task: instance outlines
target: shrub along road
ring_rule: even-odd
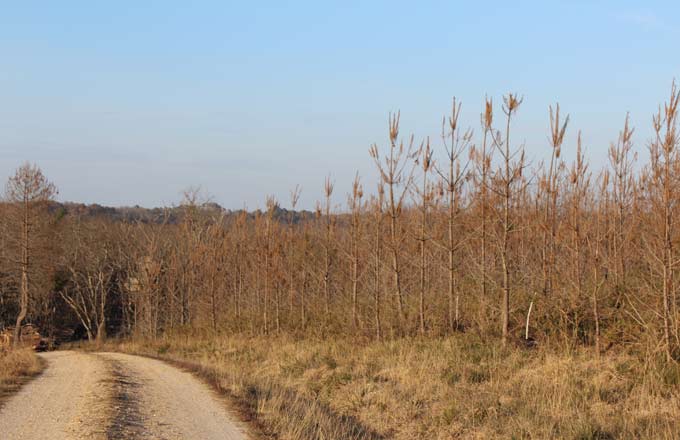
[[[238,440],[248,438],[246,430],[227,409],[226,404],[206,385],[190,374],[160,361],[136,356],[114,353],[87,353],[65,351],[43,354],[49,365],[44,373],[28,384],[0,409],[0,431],[3,440],[64,439],[175,439]]]

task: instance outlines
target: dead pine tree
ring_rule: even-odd
[[[357,172],[352,184],[352,193],[348,199],[348,203],[350,211],[350,242],[349,244],[350,250],[349,254],[350,268],[352,315],[351,318],[354,329],[356,331],[359,323],[357,306],[358,296],[359,270],[359,244],[362,238],[362,225],[361,221],[362,215],[362,207],[363,189],[360,182],[360,178]]]
[[[333,237],[335,219],[331,215],[331,198],[334,188],[334,184],[328,176],[324,183],[324,191],[325,201],[323,210],[324,226],[324,255],[323,278],[324,304],[324,308],[326,324],[330,323],[331,311],[331,273],[333,265]]]
[[[543,174],[539,180],[539,189],[542,193],[543,217],[541,226],[542,232],[542,239],[541,258],[543,287],[541,292],[545,297],[553,292],[553,280],[555,268],[555,260],[558,225],[558,209],[557,205],[561,172],[564,168],[560,158],[564,138],[569,121],[569,115],[562,122],[560,118],[560,107],[557,103],[555,107],[549,106],[550,132],[550,143],[551,153],[547,171],[543,171]],[[536,300],[536,291],[530,302],[525,323],[525,340],[529,340],[529,329],[530,319]]]
[[[650,242],[653,246],[651,254],[653,260],[659,268],[655,271],[661,274],[661,311],[663,334],[663,344],[666,361],[672,362],[677,346],[672,337],[678,338],[676,325],[677,317],[677,303],[674,284],[674,274],[679,260],[675,254],[674,245],[675,210],[680,200],[678,189],[678,172],[680,168],[680,142],[677,131],[679,94],[674,82],[669,99],[653,118],[654,137],[650,145],[650,187],[651,213],[654,217],[654,233]]]
[[[590,175],[582,146],[580,131],[577,138],[577,151],[575,160],[569,173],[569,226],[571,230],[571,252],[572,258],[571,271],[573,294],[571,300],[571,307],[574,312],[572,338],[576,339],[578,330],[580,326],[580,303],[583,299],[585,264],[586,256],[584,213],[590,189]],[[599,328],[599,316],[595,321],[595,326]]]
[[[557,208],[559,172],[560,168],[559,161],[563,142],[569,120],[568,114],[563,123],[560,119],[560,106],[556,103],[555,110],[552,106],[549,108],[550,118],[550,139],[551,155],[547,174],[543,178],[541,183],[545,190],[543,228],[543,250],[542,255],[543,277],[543,293],[548,294],[552,292],[553,286],[553,274],[555,262],[555,245],[557,230]]]
[[[428,229],[428,218],[430,202],[433,196],[433,188],[429,185],[428,176],[433,167],[433,153],[430,147],[429,139],[428,138],[424,147],[420,149],[420,157],[416,159],[420,169],[422,170],[422,178],[421,187],[415,189],[415,193],[418,195],[420,212],[419,230],[416,236],[418,241],[420,254],[419,279],[419,331],[421,335],[425,335],[426,331],[425,304],[425,300],[427,285],[427,260],[426,255],[427,249],[427,244],[430,239]]]
[[[17,264],[19,279],[19,312],[16,319],[13,337],[13,344],[15,348],[20,342],[22,324],[28,313],[32,283],[31,279],[38,263],[41,249],[45,244],[47,239],[43,220],[42,211],[46,203],[53,199],[57,192],[56,187],[45,177],[40,168],[29,163],[25,163],[15,171],[14,176],[10,177],[6,186],[5,198],[10,207],[8,219],[8,241],[18,252]]]
[[[614,225],[611,241],[613,263],[612,265],[615,290],[617,294],[617,303],[621,303],[621,298],[627,293],[626,266],[628,255],[632,210],[634,200],[635,182],[633,171],[633,166],[637,156],[632,152],[633,146],[632,138],[634,130],[629,123],[629,115],[627,114],[625,120],[624,127],[620,134],[616,144],[611,144],[609,150],[609,161],[611,169],[611,198],[615,206]]]
[[[290,192],[291,208],[288,218],[288,277],[289,299],[289,314],[292,322],[292,317],[294,312],[295,292],[295,271],[296,265],[294,220],[295,210],[301,194],[301,189],[299,185],[296,185],[294,189]]]
[[[510,306],[512,286],[511,260],[512,256],[511,241],[513,233],[517,230],[512,210],[512,204],[516,195],[521,189],[516,187],[522,180],[522,173],[525,167],[524,147],[515,149],[511,147],[510,129],[512,120],[523,100],[515,94],[510,93],[504,97],[503,111],[506,116],[506,126],[504,136],[498,131],[492,137],[493,143],[501,158],[501,163],[494,176],[493,190],[501,198],[502,206],[497,211],[500,233],[497,246],[502,269],[501,323],[501,336],[503,344],[507,344],[509,334]]]
[[[265,335],[269,334],[269,305],[271,296],[273,264],[272,265],[274,247],[272,242],[273,218],[274,214],[278,207],[276,199],[272,196],[268,196],[266,200],[265,234],[264,253],[264,266],[265,271],[264,276],[263,320]]]
[[[462,186],[467,173],[468,162],[461,167],[461,158],[463,153],[470,148],[473,134],[471,129],[461,132],[458,122],[461,110],[461,105],[454,97],[451,115],[442,121],[442,140],[446,153],[446,168],[435,167],[445,189],[447,202],[447,220],[446,237],[435,242],[446,251],[448,259],[447,269],[448,275],[448,294],[447,325],[449,330],[459,330],[461,325],[460,302],[460,294],[457,288],[457,280],[456,253],[464,242],[456,232],[456,228],[461,208]],[[491,108],[487,107],[489,123],[491,119]]]
[[[264,315],[264,287],[263,276],[267,269],[263,267],[263,263],[267,258],[266,256],[268,248],[267,213],[258,209],[254,214],[253,222],[253,234],[254,242],[251,249],[252,254],[251,267],[251,278],[252,288],[251,292],[252,298],[249,305],[253,308],[248,312],[248,326],[251,332],[255,332],[260,325],[262,316]]]
[[[247,260],[246,256],[248,251],[247,240],[248,235],[247,228],[247,212],[244,208],[238,215],[236,219],[233,234],[235,235],[234,258],[235,273],[234,304],[234,313],[236,320],[237,328],[241,330],[242,306],[242,302],[244,286],[244,279]]]
[[[377,196],[375,196],[372,203],[373,221],[374,226],[373,235],[373,248],[374,272],[373,276],[374,310],[374,320],[376,340],[380,341],[382,337],[381,322],[381,291],[382,287],[381,280],[382,252],[382,229],[384,217],[384,186],[382,182],[377,186]]]
[[[607,272],[602,267],[605,260],[603,256],[607,225],[603,219],[606,217],[608,202],[609,170],[604,170],[600,175],[598,184],[599,188],[599,200],[592,204],[595,211],[595,216],[592,237],[589,242],[590,251],[593,255],[593,259],[591,267],[592,277],[591,303],[594,325],[594,336],[596,355],[599,357],[601,353],[600,322],[600,291],[605,283],[607,278]]]
[[[307,295],[309,279],[308,275],[310,272],[308,265],[310,254],[310,238],[309,223],[304,220],[301,233],[301,252],[302,260],[299,269],[299,275],[301,280],[300,285],[299,299],[300,307],[300,329],[305,330],[307,323],[308,316],[307,307]]]
[[[403,289],[401,251],[406,235],[402,222],[402,215],[405,197],[411,185],[416,165],[412,160],[418,152],[414,150],[413,135],[406,144],[399,140],[399,133],[400,113],[389,116],[389,154],[383,159],[380,155],[377,145],[373,144],[370,148],[369,152],[380,174],[381,181],[386,189],[386,209],[389,220],[389,240],[388,247],[391,257],[391,268],[396,305],[399,324],[399,331],[403,331],[406,318],[406,308],[404,298]]]
[[[493,155],[493,149],[488,149],[488,134],[492,131],[493,117],[493,104],[492,100],[487,98],[485,101],[485,107],[484,112],[481,116],[482,133],[482,140],[481,149],[478,150],[472,147],[472,154],[476,168],[475,173],[478,189],[477,193],[480,207],[480,243],[479,247],[480,251],[480,292],[483,299],[487,299],[488,286],[487,263],[488,235],[489,183],[490,171]]]
[[[281,266],[284,262],[282,258],[277,258],[276,261],[277,264],[274,269],[275,291],[274,289],[275,323],[276,333],[281,334],[281,293],[283,288],[283,284],[286,276],[284,267]],[[285,255],[285,240],[283,241],[278,241],[276,245],[276,255]]]

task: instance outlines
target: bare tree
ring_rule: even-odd
[[[427,273],[426,248],[429,240],[428,221],[429,207],[433,192],[429,185],[428,178],[428,174],[431,172],[433,165],[432,153],[428,139],[418,159],[419,164],[422,171],[422,187],[416,191],[420,198],[420,229],[417,238],[420,248],[419,305],[419,330],[422,336],[426,331],[425,306],[425,298],[427,283],[426,277]]]
[[[633,151],[632,137],[635,130],[629,125],[629,115],[626,115],[624,127],[620,133],[617,143],[609,146],[609,160],[612,174],[610,180],[612,187],[612,200],[615,205],[615,223],[611,243],[612,247],[614,286],[619,297],[625,293],[627,287],[626,280],[626,263],[627,259],[629,231],[631,224],[631,214],[635,184],[633,173],[633,167],[636,157]]]
[[[503,345],[507,343],[509,332],[510,308],[510,301],[512,285],[511,272],[511,236],[517,229],[512,211],[512,204],[517,192],[517,184],[522,181],[521,177],[525,164],[524,152],[523,148],[513,150],[510,143],[510,130],[512,118],[516,113],[523,100],[516,95],[511,93],[504,97],[504,103],[503,110],[506,116],[505,139],[501,139],[501,133],[494,134],[493,141],[501,157],[502,162],[494,177],[496,181],[494,189],[502,200],[502,207],[499,216],[501,232],[498,246],[502,268],[501,329]]]
[[[543,293],[548,294],[552,292],[553,284],[553,274],[555,262],[555,244],[557,232],[557,213],[558,183],[560,167],[559,160],[566,130],[569,120],[568,114],[563,123],[560,119],[560,109],[559,104],[556,104],[554,111],[552,105],[549,110],[550,116],[550,126],[551,156],[548,171],[541,182],[545,189],[544,213],[543,226],[543,248],[542,257],[544,286],[543,287]]]
[[[331,272],[334,261],[333,237],[334,227],[334,219],[331,215],[331,197],[334,189],[334,185],[330,178],[331,177],[327,177],[324,184],[324,191],[325,201],[323,218],[325,219],[324,226],[324,252],[323,285],[325,304],[325,318],[327,323],[329,322],[331,313],[330,309],[331,305],[331,295],[330,291],[331,285]]]
[[[447,220],[447,232],[446,239],[437,242],[444,247],[448,255],[448,328],[452,330],[460,328],[460,308],[459,291],[456,287],[456,253],[464,241],[456,233],[456,224],[460,213],[462,184],[467,173],[467,164],[461,165],[461,156],[470,146],[473,132],[469,129],[461,133],[459,125],[459,120],[461,109],[461,103],[457,103],[454,97],[450,118],[442,122],[442,140],[444,144],[448,161],[446,162],[447,166],[445,171],[435,168],[443,181],[447,196],[448,213]],[[491,110],[487,105],[488,121],[491,121]],[[483,273],[482,278],[486,278],[487,274]],[[486,158],[486,151],[482,154]],[[482,168],[486,171],[486,164]],[[484,253],[481,258],[485,259]]]
[[[560,179],[564,166],[560,159],[561,151],[569,119],[568,114],[563,122],[560,118],[560,107],[557,103],[555,107],[549,106],[550,132],[550,142],[551,154],[548,169],[544,169],[539,181],[537,199],[539,194],[543,196],[537,203],[542,203],[543,213],[543,218],[540,226],[542,230],[541,264],[542,268],[542,292],[544,296],[553,293],[554,278],[558,225],[558,200]],[[529,326],[531,313],[533,309],[538,289],[534,289],[534,295],[530,302],[525,325],[525,339],[529,341]]]
[[[590,248],[593,256],[592,261],[592,283],[591,304],[594,323],[594,334],[596,355],[599,356],[601,352],[600,323],[600,291],[606,280],[606,271],[602,269],[604,259],[603,256],[604,249],[603,242],[605,240],[606,228],[603,219],[606,215],[609,179],[609,175],[608,170],[604,170],[601,174],[598,182],[599,187],[600,199],[593,207],[595,211],[595,218],[593,227],[594,232],[590,241]]]
[[[58,292],[75,313],[85,328],[90,341],[94,340],[101,341],[106,337],[107,317],[106,309],[111,291],[119,286],[116,279],[120,272],[111,243],[103,242],[101,234],[96,233],[106,229],[105,224],[95,225],[87,225],[77,222],[74,227],[72,250],[67,257],[66,267],[70,274],[70,283]],[[153,270],[151,266],[154,263],[150,259],[146,262],[149,266],[145,270]]]
[[[490,171],[493,155],[493,149],[488,149],[488,134],[492,133],[493,119],[493,103],[491,99],[486,99],[484,112],[481,116],[481,121],[483,132],[481,150],[472,149],[473,155],[475,159],[477,182],[479,188],[478,193],[480,208],[481,237],[480,238],[480,266],[481,278],[480,282],[482,298],[486,299],[488,290],[487,257],[489,193],[489,179]]]
[[[363,190],[358,172],[352,184],[352,193],[348,199],[350,212],[350,250],[349,254],[350,264],[350,278],[352,285],[351,290],[352,312],[352,324],[355,330],[358,328],[358,314],[357,307],[359,275],[359,244],[361,240],[362,228],[362,223],[361,219],[363,206],[362,202],[363,194]]]
[[[675,210],[680,200],[678,189],[678,173],[680,169],[680,140],[677,133],[679,93],[674,82],[670,96],[663,109],[660,109],[653,119],[655,137],[650,144],[650,189],[651,211],[656,220],[657,232],[651,241],[652,247],[650,254],[660,267],[659,273],[662,279],[661,299],[662,307],[660,313],[662,317],[663,343],[666,360],[670,362],[673,358],[676,347],[671,338],[674,332],[677,340],[677,332],[674,323],[677,319],[677,303],[675,295],[674,276],[678,261],[674,248],[673,230],[675,226]]]
[[[382,286],[381,279],[382,257],[382,228],[384,217],[384,187],[382,181],[377,188],[377,195],[373,200],[373,220],[374,224],[373,241],[374,277],[374,312],[375,334],[377,340],[382,339],[381,320],[381,292]]]
[[[577,150],[576,157],[569,174],[570,206],[569,225],[572,237],[571,241],[572,269],[571,276],[573,293],[572,298],[572,310],[574,310],[573,326],[574,330],[574,340],[580,324],[579,305],[583,298],[586,252],[585,242],[587,237],[584,230],[586,224],[584,217],[585,204],[588,200],[590,181],[590,175],[582,147],[581,134],[579,131],[577,141]],[[599,316],[594,312],[596,334],[599,330]],[[597,308],[596,299],[594,297],[593,310]],[[599,334],[595,337],[599,341]]]
[[[236,243],[234,249],[234,265],[236,270],[234,308],[234,314],[236,318],[237,324],[240,327],[242,312],[242,300],[243,296],[245,271],[247,263],[246,255],[248,250],[247,241],[248,237],[247,230],[247,213],[244,209],[237,217],[235,224],[234,231],[235,239]]]
[[[19,247],[18,269],[20,278],[19,295],[19,313],[16,319],[13,342],[15,346],[20,343],[21,329],[22,324],[28,313],[29,304],[31,295],[31,278],[36,268],[36,257],[40,247],[44,246],[44,229],[41,223],[42,210],[47,202],[52,200],[57,193],[55,185],[49,182],[38,166],[25,162],[9,179],[6,186],[6,200],[11,205],[10,218],[11,240]]]
[[[296,185],[294,189],[290,192],[291,208],[288,218],[288,276],[289,298],[289,313],[292,320],[294,310],[295,290],[295,269],[296,265],[295,256],[295,240],[294,221],[295,210],[301,194],[301,189],[299,185]]]
[[[265,220],[265,232],[264,255],[264,267],[265,271],[264,276],[264,296],[263,313],[264,333],[269,335],[269,306],[271,294],[272,277],[273,267],[272,269],[273,251],[274,246],[272,242],[273,230],[273,217],[275,212],[278,207],[276,200],[273,196],[268,196],[266,202],[266,206],[267,208]]]
[[[407,144],[399,140],[399,132],[400,112],[394,116],[390,115],[389,120],[389,155],[383,159],[380,155],[376,144],[371,146],[369,152],[375,163],[387,191],[387,212],[390,222],[390,233],[389,248],[392,259],[391,267],[398,315],[401,325],[406,319],[406,310],[404,302],[402,280],[402,269],[400,251],[406,235],[401,222],[404,200],[412,181],[416,164],[411,160],[417,155],[418,151],[414,151],[412,135]]]

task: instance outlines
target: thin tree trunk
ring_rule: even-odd
[[[17,347],[21,341],[21,327],[23,322],[27,315],[29,294],[28,292],[29,286],[28,273],[30,260],[29,259],[29,229],[30,225],[29,218],[29,213],[30,205],[26,191],[23,198],[23,210],[21,248],[21,263],[20,268],[21,272],[20,295],[20,311],[17,317],[14,332],[13,346]]]
[[[502,342],[505,346],[507,342],[509,330],[509,314],[510,292],[509,246],[510,220],[511,185],[512,181],[510,166],[510,151],[509,140],[510,116],[508,116],[506,131],[505,154],[504,198],[503,213],[502,255],[503,283],[502,287],[503,289],[501,309]]]

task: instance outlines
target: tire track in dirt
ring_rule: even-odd
[[[110,362],[112,369],[119,378],[119,401],[126,403],[118,411],[118,416],[114,417],[113,430],[128,429],[135,438],[172,440],[189,439],[218,440],[243,440],[248,438],[245,427],[229,412],[224,401],[215,394],[213,390],[190,373],[186,372],[155,359],[117,353],[101,353],[97,356]],[[142,429],[134,428],[135,424],[140,422]]]
[[[111,369],[111,378],[109,379],[112,389],[111,403],[112,407],[111,415],[106,432],[107,438],[111,440],[118,439],[134,439],[143,438],[147,436],[144,426],[144,422],[140,414],[138,391],[142,385],[126,374],[119,362],[115,361],[108,361]]]

